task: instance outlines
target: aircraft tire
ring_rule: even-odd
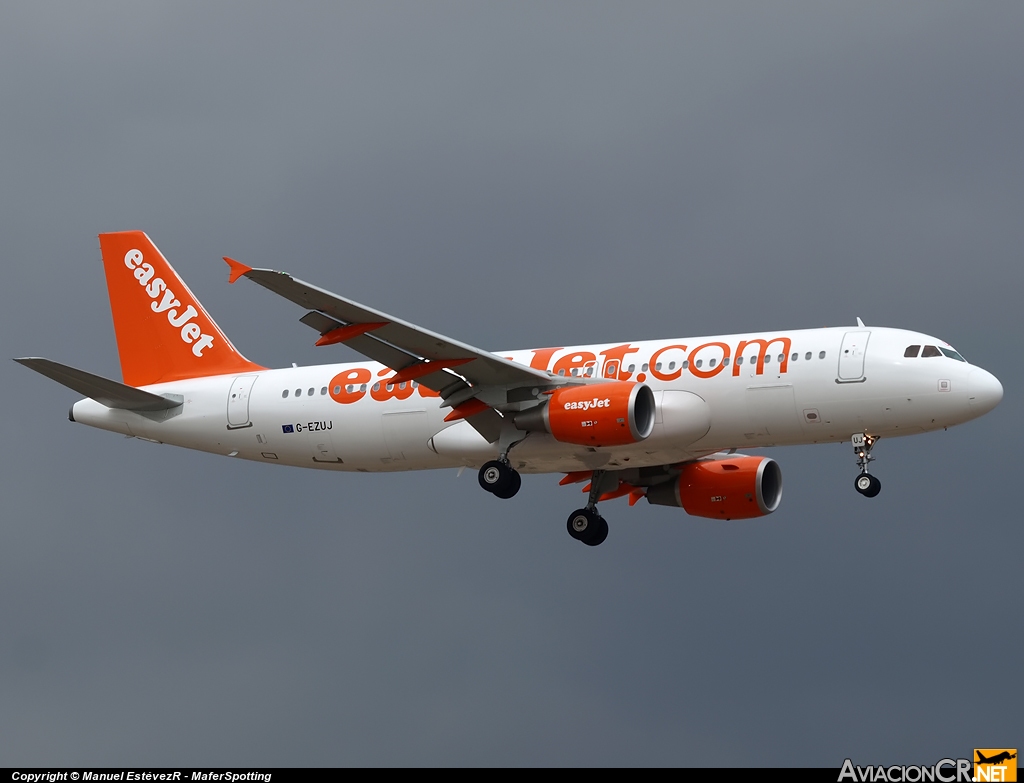
[[[606,540],[609,532],[609,527],[606,521],[603,517],[597,516],[597,524],[594,528],[592,534],[582,540],[587,546],[598,546]]]
[[[589,509],[578,509],[570,514],[566,522],[567,531],[573,539],[586,542],[589,538],[594,537],[602,519],[596,512]]]
[[[507,489],[513,482],[511,474],[516,472],[498,460],[492,460],[485,463],[481,468],[478,474],[478,482],[483,489],[497,495]]]
[[[881,489],[881,483],[878,478],[870,474],[860,474],[855,481],[855,488],[858,492],[866,497],[872,498],[878,495]]]
[[[493,490],[493,494],[502,499],[509,499],[516,495],[520,489],[522,481],[521,476],[515,469],[508,468],[509,474],[509,480],[506,486],[502,488]]]

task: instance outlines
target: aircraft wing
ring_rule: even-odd
[[[493,408],[509,402],[508,390],[525,387],[543,389],[570,383],[580,383],[582,379],[561,377],[522,365],[360,304],[275,270],[251,268],[232,259],[224,258],[231,268],[229,282],[244,277],[309,310],[300,320],[320,333],[317,345],[342,343],[373,360],[383,364],[397,373],[386,382],[416,381],[441,394],[444,405],[456,408],[479,395],[488,407],[484,410],[478,403],[463,415],[490,443],[497,439],[502,417]]]

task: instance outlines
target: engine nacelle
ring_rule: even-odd
[[[677,479],[653,486],[647,492],[647,500],[653,504],[681,507],[690,515],[716,519],[743,519],[764,516],[776,510],[781,502],[782,490],[782,475],[779,465],[769,457],[739,456],[723,459],[708,459],[686,464]]]
[[[655,402],[652,390],[644,384],[619,381],[559,388],[549,395],[549,399],[545,404],[518,413],[514,419],[516,427],[523,430],[548,432],[560,442],[596,447],[625,445],[642,441],[652,433],[655,421]]]

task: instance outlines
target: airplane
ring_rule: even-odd
[[[980,751],[976,751],[978,758],[976,763],[990,764],[997,765],[1007,760],[1010,760],[1016,758],[1017,754],[1006,751],[1003,751],[990,758],[986,758]]]
[[[365,361],[272,370],[250,361],[238,351],[144,232],[101,233],[99,237],[122,373],[122,383],[37,356],[14,360],[84,395],[68,412],[71,421],[141,439],[270,464],[340,471],[369,472],[453,468],[477,468],[480,487],[504,500],[519,492],[522,474],[563,473],[561,484],[585,483],[587,502],[566,519],[568,535],[588,546],[601,545],[610,531],[597,503],[620,497],[683,509],[689,515],[723,520],[756,518],[776,511],[782,498],[782,472],[775,459],[739,452],[768,446],[852,442],[857,463],[856,492],[874,498],[882,486],[869,467],[877,440],[947,428],[984,415],[1000,402],[1004,390],[993,374],[970,364],[946,342],[919,332],[879,327],[838,327],[489,352],[352,301],[276,270],[253,268],[227,257],[230,284],[245,278],[307,310],[299,320],[317,332],[316,346],[344,344],[366,357]]]

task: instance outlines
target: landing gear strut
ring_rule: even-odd
[[[872,447],[878,439],[865,433],[857,433],[852,436],[852,444],[857,458],[857,463],[860,473],[855,480],[855,489],[861,494],[869,498],[877,496],[882,488],[879,479],[869,473],[868,468],[869,463],[875,459],[871,454]]]
[[[511,465],[508,455],[511,449],[518,443],[525,439],[529,433],[517,430],[510,420],[506,420],[502,428],[498,441],[498,445],[500,450],[498,459],[486,462],[481,468],[478,475],[478,480],[481,487],[487,491],[502,499],[509,499],[516,495],[521,487],[521,476]]]
[[[607,522],[597,511],[596,505],[603,491],[602,484],[605,471],[593,471],[587,506],[570,513],[567,522],[567,531],[571,537],[589,546],[596,546],[604,542],[608,535],[609,529]]]

